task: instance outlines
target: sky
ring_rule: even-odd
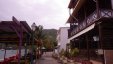
[[[12,16],[14,16],[20,21],[27,21],[27,22],[29,25],[30,27],[34,21],[36,24],[37,25],[41,25],[45,28],[43,29],[59,29],[59,27],[64,27],[66,26],[67,28],[68,24],[67,26],[66,22],[69,16],[68,5],[70,0],[0,0],[0,21],[11,20],[12,20]]]

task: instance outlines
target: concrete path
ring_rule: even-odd
[[[36,64],[61,64],[57,62],[58,61],[53,58],[52,57],[52,52],[47,52],[45,53],[44,53],[42,57],[36,61]]]

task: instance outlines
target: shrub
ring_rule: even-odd
[[[77,48],[73,48],[75,49],[71,49],[70,54],[71,57],[74,57],[78,55],[79,51]]]
[[[64,54],[65,57],[69,57],[70,55],[71,54],[67,51],[65,51]]]
[[[60,56],[64,56],[65,51],[64,50],[63,48],[59,54]]]

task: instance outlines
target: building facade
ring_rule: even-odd
[[[68,18],[67,23],[70,23],[70,28],[68,32],[69,32],[69,39],[68,39],[72,45],[71,47],[74,48],[76,47],[77,48],[80,50],[79,56],[81,59],[85,58],[85,59],[93,62],[93,61],[97,62],[97,61],[102,64],[113,64],[113,61],[110,59],[113,59],[113,29],[113,0],[70,0],[69,6],[68,7],[70,11],[69,10],[70,15],[69,20]]]
[[[57,40],[59,48],[58,47],[58,51],[59,53],[62,49],[66,50],[66,45],[68,42],[68,31],[69,27],[60,27],[60,28],[57,33]]]

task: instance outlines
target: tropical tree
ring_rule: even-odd
[[[53,49],[55,44],[57,43],[55,42],[54,41],[54,40],[52,36],[47,34],[44,34],[43,31],[43,26],[39,25],[40,26],[36,26],[35,33],[36,45],[37,43],[38,48],[42,49],[41,48],[43,47],[47,49]]]
[[[35,42],[36,46],[36,49],[39,49],[37,51],[38,53],[36,54],[40,55],[42,45],[44,37],[43,33],[42,35],[43,27],[44,26],[39,25],[38,27],[37,25],[34,33],[36,35],[34,35],[36,43]]]
[[[46,38],[45,40],[44,38],[43,44],[46,49],[51,49],[51,43],[49,39],[50,38]]]
[[[48,50],[52,50],[54,48],[54,44],[53,41],[52,41],[50,36],[48,35],[46,35],[44,41],[43,39],[43,44],[46,49]]]

